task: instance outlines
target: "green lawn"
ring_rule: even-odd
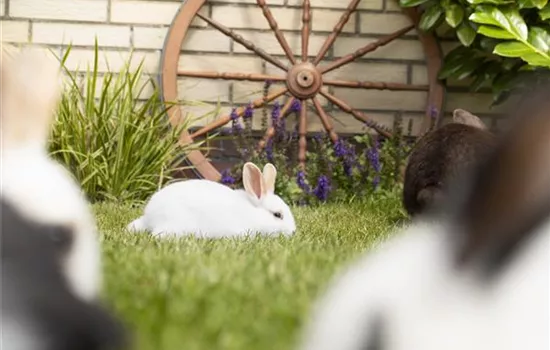
[[[98,204],[94,206],[103,239],[105,278],[105,298],[128,325],[133,335],[136,349],[167,350],[196,350],[232,349],[237,350],[292,349],[303,320],[315,298],[338,268],[388,235],[403,217],[398,198],[383,198],[369,203],[330,205],[320,207],[295,209],[298,231],[293,238],[272,238],[205,240],[190,238],[168,241],[155,240],[144,234],[136,235],[125,232],[124,227],[132,219],[139,215],[140,209],[114,204]]]

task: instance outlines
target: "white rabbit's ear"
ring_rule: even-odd
[[[243,182],[244,188],[247,193],[254,198],[259,200],[263,196],[265,186],[264,181],[261,170],[253,163],[248,162],[243,165]]]
[[[453,112],[453,122],[456,123],[468,125],[484,130],[486,130],[487,126],[483,123],[479,117],[465,110],[461,109],[455,109]]]
[[[275,188],[275,184],[277,173],[277,171],[274,165],[270,163],[268,163],[264,166],[263,171],[263,177],[265,186],[264,190],[265,190],[264,194],[270,193],[274,193]]]

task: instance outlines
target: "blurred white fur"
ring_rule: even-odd
[[[87,300],[95,299],[100,289],[100,255],[95,223],[88,204],[79,187],[68,171],[48,156],[46,147],[54,112],[60,93],[61,81],[58,68],[50,58],[24,49],[18,52],[9,52],[2,50],[1,74],[1,134],[2,138],[1,161],[1,197],[11,204],[27,218],[38,223],[61,225],[66,225],[72,229],[75,236],[73,246],[64,264],[64,270],[70,286],[77,295]]]
[[[493,284],[481,285],[475,270],[458,272],[450,265],[452,242],[445,233],[450,231],[442,224],[420,221],[412,225],[384,244],[380,250],[371,253],[354,264],[332,282],[328,292],[315,304],[314,311],[300,340],[299,350],[371,350],[366,346],[372,336],[371,331],[372,321],[379,315],[383,324],[380,350],[465,350],[515,350],[519,349],[540,350],[549,348],[549,315],[550,283],[549,276],[550,220],[542,226],[511,264]]]

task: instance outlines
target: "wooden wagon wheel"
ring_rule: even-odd
[[[301,40],[301,57],[295,57],[284,35],[279,28],[265,0],[256,0],[276,38],[289,61],[289,66],[220,23],[198,12],[207,0],[187,0],[181,6],[173,21],[165,41],[163,52],[161,78],[162,94],[164,101],[178,101],[177,80],[178,76],[233,80],[286,82],[286,87],[275,91],[269,95],[252,102],[253,108],[259,108],[285,94],[291,96],[281,109],[281,118],[286,115],[295,99],[299,99],[302,104],[299,120],[299,146],[298,159],[301,166],[305,166],[307,122],[307,103],[311,103],[332,141],[336,142],[338,138],[329,119],[319,100],[318,95],[325,97],[331,103],[385,136],[389,136],[389,132],[375,123],[364,113],[355,109],[332,94],[321,90],[323,85],[364,89],[387,89],[397,91],[428,91],[428,96],[422,130],[426,130],[433,122],[433,117],[438,122],[442,113],[444,90],[442,85],[437,79],[437,73],[441,65],[441,54],[436,39],[430,34],[419,32],[419,37],[426,56],[429,85],[416,85],[393,83],[332,80],[323,79],[323,75],[347,64],[389,43],[415,28],[419,20],[419,11],[415,8],[402,9],[414,23],[331,62],[326,65],[319,65],[359,4],[360,0],[352,0],[313,60],[308,60],[308,46],[310,30],[310,0],[303,0]],[[198,72],[178,70],[178,64],[180,49],[191,23],[197,16],[207,23],[266,61],[281,69],[282,75],[217,72]],[[198,176],[219,182],[221,175],[200,151],[194,150],[187,155],[187,160],[194,166]],[[182,132],[179,142],[186,144],[203,135],[230,122],[230,115],[223,115],[213,122],[190,134],[187,130]],[[182,118],[179,106],[172,106],[168,111],[171,123],[175,126]],[[257,147],[261,148],[274,135],[275,129],[270,126]],[[245,108],[241,107],[236,110],[238,117],[243,117]]]

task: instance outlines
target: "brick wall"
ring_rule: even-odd
[[[134,62],[144,57],[146,71],[152,74],[158,73],[161,50],[169,26],[180,5],[179,1],[109,0],[0,0],[0,10],[3,42],[18,43],[29,43],[37,49],[53,48],[60,52],[70,41],[74,46],[68,64],[73,70],[82,69],[93,55],[94,37],[97,35],[103,54],[100,66],[101,71],[115,70],[124,63],[130,48],[134,49]],[[353,63],[330,74],[333,79],[365,80],[420,84],[427,84],[424,54],[415,34],[412,30],[409,34]],[[183,44],[180,65],[183,69],[251,72],[256,73],[280,73],[277,68],[267,64],[230,39],[205,25],[202,20],[196,19]],[[329,52],[328,60],[349,53],[385,34],[407,25],[410,20],[401,13],[396,0],[362,0],[356,13],[345,27],[343,33]],[[332,92],[354,107],[365,111],[379,122],[390,126],[397,110],[403,110],[405,122],[413,121],[413,132],[417,132],[425,106],[426,92],[399,92],[334,88]],[[209,0],[201,11],[233,29],[271,54],[284,56],[254,0]],[[198,116],[214,110],[219,99],[222,112],[228,112],[232,105],[246,102],[261,96],[262,83],[231,82],[187,78],[179,81],[181,99],[206,101],[207,105],[186,107],[185,111]],[[347,5],[349,0],[311,0],[313,33],[310,39],[310,56],[315,54]],[[271,9],[294,52],[300,53],[301,0],[268,0]],[[489,107],[490,95],[485,93],[471,94],[464,89],[467,82],[452,83],[446,101],[446,112],[462,107],[479,114],[490,124],[497,125]],[[331,112],[338,132],[354,132],[363,128],[362,124],[334,108]],[[456,44],[452,39],[443,38],[440,42],[445,53]],[[311,118],[309,130],[321,130],[321,125],[317,118]],[[211,117],[203,120],[201,124],[208,121]]]

